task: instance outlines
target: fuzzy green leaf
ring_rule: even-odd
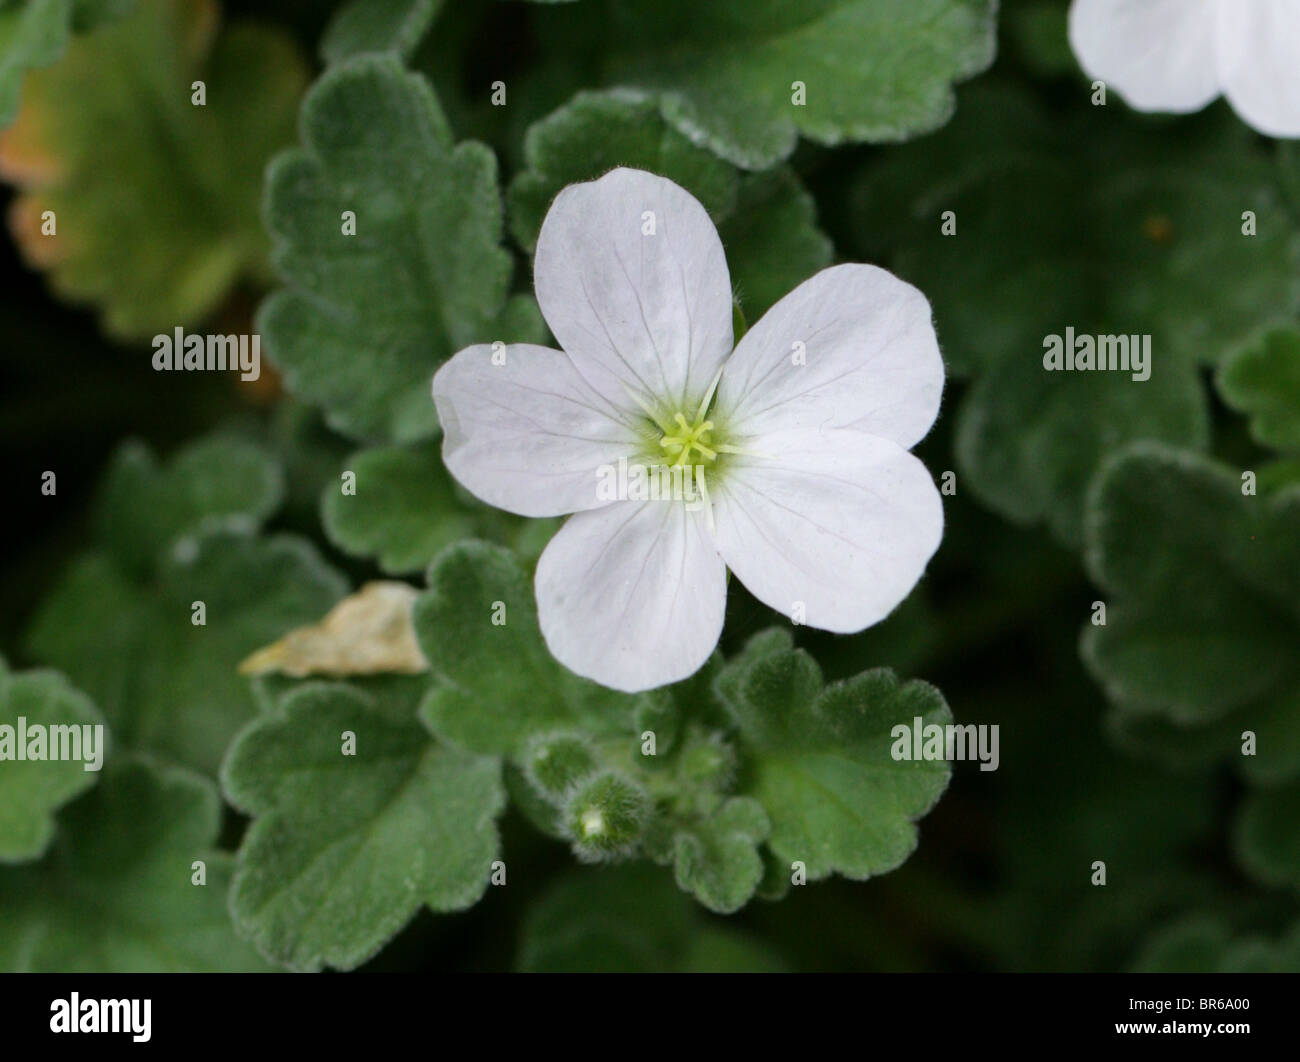
[[[225,902],[232,860],[216,848],[222,806],[212,783],[183,769],[159,767],[143,761],[128,760],[107,765],[100,785],[60,813],[60,829],[49,854],[42,862],[0,871],[0,969],[13,972],[234,972],[266,969],[259,957],[236,937]],[[196,861],[204,862],[205,883],[195,885]]]
[[[350,555],[375,556],[384,572],[400,574],[422,570],[439,550],[457,539],[473,536],[474,522],[471,512],[457,501],[455,484],[444,468],[434,443],[406,448],[396,447],[371,449],[357,453],[345,461],[345,470],[355,474],[355,493],[344,493],[340,483],[327,484],[322,497],[322,520],[328,537]]]
[[[527,741],[537,733],[575,728],[605,736],[622,730],[632,740],[630,721],[636,698],[599,687],[568,672],[547,651],[537,624],[532,582],[511,552],[476,541],[451,546],[436,558],[428,573],[429,590],[415,604],[414,617],[417,639],[440,684],[430,694],[420,714],[433,732],[466,748],[521,760]]]
[[[738,172],[729,164],[695,144],[661,120],[652,101],[621,89],[603,92],[580,92],[562,107],[531,125],[524,140],[524,168],[510,184],[508,199],[511,233],[525,249],[532,251],[550,203],[567,184],[592,180],[618,165],[647,170],[671,179],[694,194],[716,220],[734,208]]]
[[[154,579],[139,583],[103,553],[89,553],[73,564],[43,604],[29,637],[32,655],[62,669],[97,701],[121,746],[155,751],[211,775],[239,727],[256,713],[253,699],[236,669],[248,654],[280,637],[288,629],[318,620],[348,589],[342,578],[325,564],[310,543],[288,535],[262,538],[230,531],[213,531],[188,539],[162,563]],[[194,602],[204,603],[205,625],[194,625]]]
[[[1083,660],[1114,702],[1129,711],[1160,717],[1184,726],[1206,725],[1238,709],[1243,720],[1261,722],[1274,710],[1293,707],[1300,682],[1300,662],[1293,651],[1300,633],[1300,571],[1290,559],[1300,532],[1300,491],[1292,489],[1269,497],[1244,495],[1241,474],[1197,456],[1150,445],[1130,448],[1105,467],[1090,499],[1087,524],[1088,562],[1094,578],[1107,594],[1106,625],[1086,627],[1082,641]]]
[[[389,52],[406,59],[412,55],[442,6],[442,0],[353,0],[335,12],[321,39],[320,52],[326,64],[334,64],[364,53],[373,52]]]
[[[717,685],[738,728],[747,763],[742,772],[741,792],[758,800],[771,818],[770,848],[784,863],[803,862],[809,881],[837,873],[859,880],[897,868],[917,845],[916,821],[933,807],[946,787],[952,770],[947,760],[904,762],[891,757],[892,728],[902,723],[910,732],[916,717],[925,725],[951,723],[951,714],[939,691],[921,681],[901,682],[890,671],[880,668],[825,687],[819,667],[807,653],[790,648],[788,635],[774,631],[755,637],[742,656],[727,666]]]
[[[438,426],[428,387],[436,368],[447,356],[472,343],[532,338],[535,316],[524,302],[505,307],[512,260],[501,244],[502,220],[495,156],[479,143],[453,144],[451,132],[427,82],[390,56],[365,55],[332,67],[312,86],[299,117],[302,145],[277,157],[268,172],[264,215],[274,238],[273,262],[289,286],[273,294],[260,308],[257,320],[269,354],[284,373],[289,390],[323,407],[331,426],[356,438],[407,442],[432,435]],[[355,214],[355,235],[345,235],[344,212]]]
[[[656,92],[665,118],[685,135],[739,166],[762,170],[791,155],[800,134],[826,146],[849,142],[893,142],[935,129],[950,118],[954,104],[951,85],[985,70],[995,54],[994,5],[986,0],[911,0],[907,4],[875,0],[819,0],[793,5],[781,0],[715,0],[705,6],[692,0],[623,0],[613,6],[610,40],[615,46],[609,61],[612,79]],[[798,102],[796,81],[804,85],[803,102]]]
[[[692,894],[706,907],[719,913],[731,913],[743,907],[754,894],[764,876],[764,866],[759,847],[769,834],[770,821],[761,803],[746,797],[731,798],[695,823],[678,829],[673,838],[673,865],[677,883],[684,890]]]
[[[459,539],[477,537],[511,540],[525,555],[537,556],[557,524],[552,521],[524,520],[483,505],[458,487],[447,472],[436,444],[427,443],[401,447],[372,448],[352,455],[342,466],[355,474],[355,493],[344,494],[340,480],[326,485],[322,497],[322,517],[326,533],[334,544],[349,554],[376,558],[380,567],[387,573],[406,574],[424,570],[439,551]]]
[[[60,673],[48,671],[11,672],[0,657],[0,727],[9,728],[8,740],[15,744],[6,750],[0,774],[0,864],[34,860],[44,854],[54,834],[54,811],[95,784],[99,776],[95,760],[102,766],[108,740],[102,717],[87,696],[72,687]],[[80,753],[81,759],[55,759],[48,743],[43,746],[42,759],[26,759],[31,742],[19,747],[20,726],[27,735],[37,727],[47,743],[55,727],[77,728],[70,751]],[[85,728],[98,728],[92,759],[91,748],[82,744]]]
[[[1023,525],[1046,520],[1057,539],[1073,548],[1081,543],[1086,485],[1103,460],[1118,447],[1137,440],[1156,439],[1193,449],[1204,448],[1209,436],[1204,389],[1197,369],[1187,361],[1168,361],[1144,383],[1119,373],[1051,373],[1043,371],[1040,353],[1031,352],[1004,361],[978,377],[958,412],[956,448],[966,481],[983,501],[1007,518]]]
[[[1289,453],[1300,452],[1300,331],[1288,327],[1271,330],[1251,344],[1236,351],[1221,366],[1217,378],[1218,389],[1228,406],[1250,417],[1251,434],[1261,445]]]
[[[595,179],[616,165],[640,168],[668,177],[701,199],[719,229],[739,301],[752,323],[785,293],[831,262],[831,243],[816,226],[814,202],[788,168],[761,175],[746,175],[694,144],[660,117],[653,102],[625,91],[583,93],[530,128],[525,141],[525,168],[508,189],[512,233],[526,249],[532,250],[550,201],[568,184]]]
[[[186,445],[161,466],[152,452],[140,442],[128,442],[115,453],[99,495],[96,515],[97,531],[106,550],[129,572],[148,574],[182,539],[210,530],[256,531],[279,507],[284,495],[283,473],[279,465],[261,448],[241,439],[207,436]]]
[[[425,905],[436,911],[457,911],[475,904],[486,888],[499,845],[495,822],[506,801],[497,761],[463,752],[429,738],[403,700],[370,695],[345,684],[308,684],[284,697],[276,710],[257,719],[236,739],[221,773],[228,799],[255,819],[240,849],[230,905],[240,929],[269,957],[297,969],[353,968],[371,957]],[[355,738],[354,752],[344,751],[348,734]]]

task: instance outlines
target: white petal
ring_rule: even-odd
[[[493,364],[493,346],[478,345],[459,352],[439,369],[433,380],[433,395],[444,434],[443,457],[448,469],[463,486],[488,504],[525,516],[555,516],[593,508],[609,503],[598,496],[599,468],[638,452],[637,435],[622,414],[589,387],[562,351],[522,344],[503,347],[504,364]]]
[[[1105,81],[1137,110],[1185,113],[1202,109],[1221,92],[1215,45],[1217,0],[1074,0],[1069,15],[1069,36],[1075,55],[1088,76]],[[1247,3],[1251,0],[1230,0],[1234,4]]]
[[[915,457],[886,439],[851,430],[777,432],[758,441],[768,458],[743,457],[721,469],[712,486],[717,546],[728,566],[753,594],[773,609],[816,628],[844,633],[856,632],[885,618],[912,590],[941,541],[943,524],[942,501],[925,467]]]
[[[702,511],[689,512],[682,502],[626,502],[573,516],[550,541],[539,559],[535,580],[540,627],[551,653],[573,672],[624,692],[637,692],[689,677],[703,665],[716,645],[723,626],[726,596],[725,566],[707,532]]]
[[[1242,119],[1260,132],[1276,137],[1300,138],[1300,4],[1293,0],[1233,0],[1222,5],[1220,11],[1219,54],[1220,74],[1226,96]]]
[[[726,432],[742,436],[799,428],[856,428],[909,448],[924,436],[937,417],[945,374],[927,298],[915,288],[876,266],[849,264],[823,270],[781,299],[745,334],[723,372],[714,409]]]
[[[732,346],[732,294],[720,237],[702,204],[673,182],[643,171],[617,168],[596,181],[569,186],[557,196],[540,230],[535,261],[535,288],[541,311],[557,340],[591,384],[612,401],[626,404],[629,388],[644,400],[677,403],[668,415],[699,403]]]

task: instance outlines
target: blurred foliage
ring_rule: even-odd
[[[237,727],[254,713],[251,696],[234,669],[245,656],[292,627],[316,620],[347,588],[308,541],[286,534],[260,536],[260,523],[279,503],[280,471],[265,454],[233,439],[190,443],[159,472],[148,452],[127,443],[112,462],[98,506],[96,546],[71,560],[32,621],[28,647],[33,657],[61,668],[88,692],[106,715],[121,745],[166,755],[213,775]]]
[[[0,612],[0,724],[20,715],[105,722],[110,746],[104,773],[0,770],[0,968],[25,970],[318,968],[592,970],[1297,970],[1300,885],[1300,571],[1297,348],[1300,152],[1250,134],[1222,105],[1195,116],[1156,119],[1093,103],[1064,41],[1065,0],[1006,0],[995,70],[990,24],[985,0],[759,2],[230,0],[224,10],[190,0],[0,2],[0,127],[11,229],[0,288],[0,437],[16,477]],[[620,163],[658,170],[694,191],[717,219],[747,319],[832,259],[874,261],[929,295],[952,378],[940,423],[918,451],[936,476],[956,472],[943,547],[912,597],[883,624],[852,637],[773,629],[776,618],[733,582],[722,646],[698,677],[633,698],[570,677],[546,652],[533,620],[530,566],[556,524],[491,512],[452,483],[440,461],[428,378],[449,353],[470,342],[546,339],[530,290],[530,248],[554,192]],[[381,573],[412,578],[427,674],[326,682],[236,675],[238,662]],[[916,717],[1000,726],[1000,768],[895,763],[884,754],[891,722]],[[177,328],[264,335],[262,378],[152,371],[147,338]],[[1153,335],[1152,378],[1042,372],[1043,337],[1065,331]],[[350,731],[360,751],[344,770],[337,752]],[[806,83],[807,107],[789,107],[794,80]],[[477,621],[504,602],[508,626]]]
[[[272,152],[289,141],[307,72],[294,44],[282,32],[237,22],[221,27],[216,0],[138,0],[130,16],[72,42],[61,63],[26,78],[23,108],[0,140],[0,173],[24,191],[9,207],[10,228],[31,265],[47,271],[52,286],[64,298],[97,306],[109,334],[136,340],[198,322],[212,311],[239,280],[266,278],[266,239],[258,219],[262,171]]]
[[[53,838],[55,826],[54,812],[63,804],[91,787],[97,780],[97,774],[86,770],[81,760],[62,760],[51,764],[38,759],[8,763],[0,776],[0,863],[22,862],[42,856]],[[14,675],[0,657],[0,725],[13,728],[13,743],[17,746],[28,729],[43,728],[46,743],[53,727],[77,727],[83,732],[75,738],[77,750],[84,753],[85,728],[99,727],[103,735],[103,719],[89,699],[70,685],[62,675],[47,671]],[[107,751],[107,739],[101,737],[95,752],[101,759]],[[13,759],[16,749],[5,749],[6,759]]]

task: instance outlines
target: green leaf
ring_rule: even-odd
[[[322,518],[326,533],[334,544],[352,555],[376,557],[383,572],[401,574],[423,569],[440,549],[458,539],[473,536],[474,515],[457,501],[455,484],[441,462],[436,443],[414,447],[375,448],[354,454],[345,464],[345,469],[355,474],[355,494],[345,494],[338,483],[326,485],[322,497]]]
[[[785,969],[784,961],[754,937],[700,915],[672,885],[670,877],[661,870],[640,863],[575,872],[557,881],[528,911],[520,936],[517,969],[526,972],[762,972]]]
[[[321,511],[326,534],[337,547],[352,555],[376,558],[381,569],[394,575],[423,571],[441,549],[460,539],[478,537],[504,539],[518,546],[526,555],[537,556],[556,527],[556,521],[524,520],[486,506],[461,490],[447,472],[435,442],[401,447],[381,447],[357,452],[343,466],[355,474],[355,493],[345,495],[338,480],[323,488]]]
[[[942,726],[951,722],[951,714],[939,691],[921,681],[901,682],[890,671],[880,668],[825,687],[819,667],[806,652],[790,649],[788,636],[776,631],[757,636],[718,679],[718,688],[738,728],[746,762],[739,791],[758,800],[771,819],[770,849],[784,863],[803,862],[809,881],[837,873],[859,880],[892,870],[904,862],[918,844],[915,821],[931,809],[945,790],[952,770],[947,760],[907,762],[893,759],[891,730],[901,723],[911,732],[914,719]]]
[[[746,797],[728,799],[710,814],[677,830],[673,838],[673,864],[677,885],[694,896],[706,907],[721,914],[733,913],[745,905],[754,894],[764,876],[765,867],[758,847],[768,838],[770,823],[762,804]]]
[[[226,904],[231,858],[215,848],[222,810],[214,785],[185,770],[128,760],[107,765],[100,785],[60,813],[60,829],[48,856],[41,862],[12,869],[0,868],[0,970],[29,972],[226,972],[262,970],[265,964],[235,936]],[[206,884],[194,884],[197,860],[205,864]]]
[[[767,173],[741,175],[735,209],[719,222],[719,229],[726,251],[737,302],[754,324],[766,310],[805,280],[830,264],[833,254],[831,240],[817,227],[816,208],[813,199],[790,169],[780,168]]]
[[[508,197],[511,232],[526,250],[532,250],[550,201],[568,184],[595,179],[616,165],[640,168],[665,176],[694,194],[709,211],[720,233],[739,300],[754,322],[778,299],[831,261],[831,243],[817,227],[813,201],[788,167],[760,175],[746,175],[694,144],[660,117],[654,102],[628,92],[615,90],[601,93],[584,92],[530,128],[525,141],[525,168],[512,181]]]
[[[1219,392],[1231,408],[1250,417],[1251,435],[1262,445],[1279,451],[1300,452],[1300,331],[1287,327],[1270,330],[1251,344],[1232,353],[1221,366],[1216,379]]]
[[[297,969],[353,968],[372,956],[425,905],[436,911],[457,911],[473,905],[485,891],[499,846],[495,820],[506,802],[498,763],[430,739],[403,700],[391,701],[343,684],[309,684],[283,698],[277,710],[254,721],[234,742],[221,774],[228,799],[255,818],[241,846],[231,896],[231,909],[240,928],[266,956]],[[348,734],[355,738],[354,752],[344,752]]]
[[[99,495],[96,517],[98,535],[106,550],[128,571],[146,575],[183,539],[210,530],[256,531],[280,506],[284,492],[283,471],[261,447],[237,438],[212,435],[187,444],[162,466],[146,445],[128,441],[114,454]]]
[[[263,168],[271,154],[291,139],[294,109],[306,83],[306,70],[292,42],[277,30],[236,23],[216,34],[217,8],[210,0],[139,0],[132,15],[89,36],[73,40],[60,64],[28,77],[23,110],[0,142],[0,169],[22,189],[15,206],[15,233],[30,263],[47,269],[51,286],[64,298],[97,306],[107,330],[119,338],[144,338],[204,319],[241,279],[262,277],[266,270],[266,248],[257,213]],[[58,235],[42,235],[41,214],[54,210]],[[191,103],[192,82],[206,83],[206,105]]]
[[[512,259],[501,245],[502,221],[495,157],[481,143],[456,144],[427,82],[390,56],[365,55],[333,66],[315,83],[304,102],[300,119],[301,146],[276,157],[267,174],[265,217],[274,239],[273,261],[288,285],[262,304],[257,321],[268,352],[283,372],[290,391],[324,408],[329,424],[354,438],[408,442],[433,435],[438,424],[428,385],[441,360],[470,343],[514,340],[532,334],[535,318],[525,301],[505,306]],[[344,235],[343,214],[355,214],[355,236]]]
[[[1280,709],[1293,710],[1300,683],[1300,663],[1293,649],[1300,635],[1300,571],[1294,563],[1295,542],[1300,538],[1300,490],[1291,489],[1269,497],[1243,495],[1240,473],[1196,456],[1149,444],[1128,449],[1106,465],[1090,497],[1086,527],[1088,564],[1107,601],[1106,625],[1085,627],[1081,645],[1084,662],[1112,700],[1126,710],[1188,726],[1206,725],[1239,710],[1243,721],[1261,722]]]
[[[1240,806],[1234,831],[1234,845],[1238,859],[1244,869],[1256,879],[1267,885],[1300,891],[1300,784],[1292,783],[1283,787],[1256,790],[1250,793]]]
[[[1204,389],[1197,369],[1187,362],[1168,361],[1144,383],[1120,373],[1050,373],[1043,371],[1040,354],[1011,358],[979,376],[958,412],[955,447],[965,480],[984,502],[1006,518],[1022,525],[1046,521],[1059,541],[1076,548],[1082,540],[1086,487],[1095,471],[1110,453],[1128,443],[1152,438],[1196,450],[1207,446],[1209,432]]]
[[[620,165],[658,173],[692,192],[716,220],[734,209],[739,175],[732,166],[691,141],[661,120],[653,101],[623,90],[602,92],[580,92],[560,108],[529,127],[524,142],[525,168],[512,180],[507,197],[511,232],[526,250],[533,251],[545,215],[553,199],[566,185],[593,179]]]
[[[426,672],[417,674],[389,673],[350,676],[344,681],[348,687],[369,697],[380,707],[404,718],[415,714],[431,684],[431,676]],[[251,685],[260,713],[273,713],[279,710],[287,697],[308,685],[314,686],[332,680],[315,676],[303,678],[276,672],[267,672],[253,677]]]
[[[513,783],[526,814],[546,834],[567,838],[579,860],[598,861],[641,855],[675,867],[678,883],[713,910],[731,912],[751,898],[764,871],[757,847],[767,835],[767,816],[753,800],[726,798],[735,781],[733,749],[711,725],[707,688],[714,666],[672,688],[638,696],[620,694],[573,675],[552,659],[538,631],[531,579],[511,552],[476,542],[454,544],[438,556],[429,570],[429,591],[417,601],[413,617],[420,646],[438,681],[420,710],[421,719],[435,735],[470,750],[508,757],[519,773]],[[647,729],[655,734],[655,754],[642,753]],[[692,719],[683,733],[687,705]]]
[[[35,860],[46,851],[54,834],[54,812],[96,783],[108,741],[103,719],[91,701],[56,672],[35,670],[14,675],[0,657],[0,724],[12,745],[5,752],[0,778],[0,864]],[[67,754],[77,753],[80,758],[54,759],[54,734],[67,734]],[[41,736],[40,759],[27,759],[30,740],[24,743],[22,735],[30,735],[37,727]],[[94,746],[83,745],[83,736],[89,731]],[[7,740],[0,734],[0,745]]]
[[[315,621],[346,593],[346,582],[323,562],[309,542],[287,535],[265,538],[229,531],[212,531],[190,538],[162,562],[151,582],[137,582],[103,553],[89,553],[72,564],[39,610],[28,640],[32,655],[61,669],[90,694],[106,716],[120,745],[160,753],[211,775],[237,729],[256,713],[252,696],[235,669],[246,656],[292,628]],[[205,625],[195,625],[195,602],[203,602]]]
[[[950,118],[954,105],[951,84],[982,72],[995,56],[994,5],[984,0],[913,0],[905,5],[872,0],[816,0],[793,6],[781,0],[720,0],[704,5],[688,0],[616,3],[612,12],[610,78],[657,93],[662,114],[680,132],[740,167],[763,170],[792,154],[800,134],[826,146],[850,142],[894,142],[935,129]],[[796,102],[796,81],[806,87],[802,103]]]
[[[589,740],[581,733],[533,734],[521,758],[525,779],[539,793],[552,800],[563,797],[574,786],[593,773],[597,766],[597,751]]]
[[[334,64],[364,53],[373,52],[391,52],[406,60],[413,54],[441,7],[443,0],[353,0],[335,12],[321,39],[320,52],[326,64]]]
[[[572,729],[605,737],[621,732],[634,742],[630,719],[638,700],[579,678],[561,666],[547,651],[538,627],[531,579],[511,552],[478,541],[452,545],[436,558],[428,573],[429,590],[415,603],[414,620],[419,645],[440,683],[423,706],[420,715],[434,733],[476,752],[508,756],[522,764],[527,743],[535,734]]]

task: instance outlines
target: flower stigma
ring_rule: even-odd
[[[676,474],[675,483],[686,482],[684,498],[692,510],[704,508],[708,528],[711,533],[715,530],[713,511],[705,470],[717,463],[721,454],[764,456],[745,447],[716,441],[712,436],[722,430],[709,414],[722,373],[720,367],[691,419],[684,410],[678,409],[670,418],[654,408],[650,402],[625,385],[625,391],[640,408],[657,430],[659,453],[651,453],[648,458],[652,466]]]
[[[714,429],[714,422],[710,420],[701,420],[692,425],[688,423],[684,414],[679,411],[674,415],[674,420],[680,430],[672,434],[665,434],[659,441],[660,446],[677,457],[672,463],[673,467],[683,467],[693,451],[697,451],[704,460],[711,463],[717,458],[717,451],[706,444],[709,434]]]

